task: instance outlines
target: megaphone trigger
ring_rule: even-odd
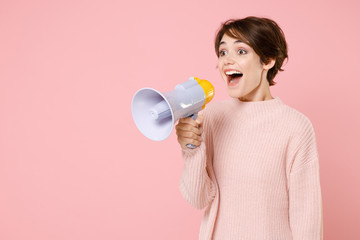
[[[196,120],[198,116],[198,115],[199,114],[195,113],[190,116],[193,120]]]

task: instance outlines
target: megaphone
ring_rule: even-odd
[[[169,137],[176,121],[180,118],[191,117],[196,120],[197,113],[205,107],[205,105],[211,101],[214,95],[214,87],[209,81],[199,79],[195,77],[190,77],[187,81],[177,85],[173,91],[165,92],[163,93],[151,88],[143,88],[137,91],[133,97],[131,107],[133,119],[137,127],[144,136],[154,141],[162,141]],[[194,148],[195,146],[189,146],[187,147]]]

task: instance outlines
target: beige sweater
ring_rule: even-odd
[[[322,202],[319,172],[319,162],[314,129],[309,119],[301,113],[283,103],[280,98],[255,102],[241,102],[237,98],[210,104],[203,110],[204,120],[203,141],[199,148],[183,150],[184,167],[180,181],[180,190],[184,198],[193,206],[198,209],[206,208],[200,228],[199,239],[233,240],[318,240],[323,238],[322,219]]]

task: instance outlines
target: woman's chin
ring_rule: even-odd
[[[234,89],[228,89],[228,95],[232,98],[239,98],[243,96],[244,95],[240,93],[242,92],[237,91],[234,91]]]

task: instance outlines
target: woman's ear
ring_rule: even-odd
[[[263,68],[264,70],[268,70],[272,68],[275,64],[276,60],[274,59],[270,59],[267,64],[263,63]]]

